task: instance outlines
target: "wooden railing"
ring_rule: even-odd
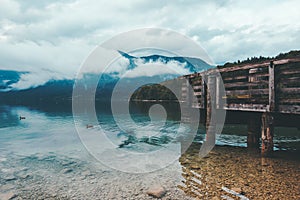
[[[225,68],[213,69],[204,72],[187,75],[183,77],[189,81],[193,88],[193,95],[183,94],[192,107],[203,109],[206,109],[207,103],[207,95],[209,92],[207,85],[208,83],[216,86],[214,87],[210,87],[215,89],[214,95],[216,106],[217,109],[235,110],[249,111],[266,112],[274,112],[300,114],[300,58],[296,59],[275,60],[270,62],[264,62],[257,64],[247,64]],[[186,98],[190,96],[194,96],[193,99]]]

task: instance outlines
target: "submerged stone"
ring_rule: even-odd
[[[165,188],[159,185],[155,186],[154,186],[150,188],[149,189],[147,192],[148,195],[156,198],[160,198],[164,196],[166,192]]]
[[[3,200],[11,200],[17,197],[17,195],[12,192],[7,192],[9,193],[3,193],[1,194],[0,192],[0,199]]]

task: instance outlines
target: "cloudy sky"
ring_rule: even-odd
[[[10,69],[22,71],[30,71],[39,75],[39,79],[68,77],[72,78],[84,60],[97,45],[117,34],[139,28],[154,27],[171,29],[192,38],[204,48],[215,63],[221,64],[227,61],[233,61],[245,59],[252,56],[274,56],[281,52],[286,52],[293,49],[299,49],[300,39],[300,1],[296,0],[244,1],[230,1],[221,0],[209,1],[193,0],[187,1],[179,0],[175,1],[153,0],[66,0],[62,1],[50,0],[0,0],[0,69]],[[47,71],[47,77],[43,77],[40,70]]]

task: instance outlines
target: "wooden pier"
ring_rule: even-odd
[[[242,64],[229,67],[225,67],[213,69],[199,73],[189,74],[178,79],[184,80],[182,86],[182,100],[190,107],[199,109],[206,115],[201,117],[208,128],[216,125],[217,121],[212,120],[211,116],[217,114],[221,110],[225,110],[227,115],[225,123],[244,123],[248,124],[248,136],[247,143],[249,147],[258,147],[259,143],[259,136],[261,139],[261,151],[263,155],[270,155],[273,150],[273,144],[274,126],[289,126],[300,127],[300,58],[286,59],[275,60],[253,64]],[[192,86],[193,90],[188,90],[188,83]]]

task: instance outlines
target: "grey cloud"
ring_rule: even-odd
[[[46,7],[50,4],[57,3],[62,3],[62,4],[66,3],[75,2],[75,0],[32,0],[28,1],[20,0],[16,0],[16,2],[18,2],[22,11],[25,11],[32,8],[40,9],[44,9]]]
[[[133,0],[129,1],[67,0],[62,1],[40,0],[29,1],[17,0],[0,0],[0,68],[13,69],[28,68],[36,70],[50,68],[59,73],[73,75],[90,51],[97,45],[119,33],[137,28],[152,27],[169,28],[191,37],[204,47],[213,60],[217,63],[222,63],[259,55],[270,56],[292,49],[299,49],[300,14],[298,10],[300,4],[298,0],[284,1],[277,0],[271,1],[227,1],[223,0],[205,1],[194,0],[188,1],[163,1]],[[179,48],[175,40],[173,44],[169,44],[169,48]]]

